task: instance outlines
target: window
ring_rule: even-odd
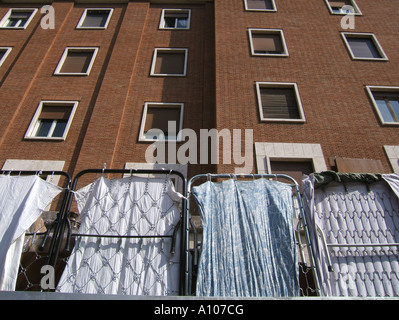
[[[371,99],[375,109],[382,124],[390,124],[399,125],[399,87],[387,87],[371,86],[367,86],[366,88]]]
[[[347,48],[353,60],[380,60],[384,61],[389,60],[377,40],[374,34],[368,33],[341,33]]]
[[[279,143],[255,142],[256,165],[258,173],[283,173],[292,176],[299,184],[302,179],[302,174],[308,174],[314,172],[322,172],[327,170],[327,168],[324,155],[320,144],[300,143]]]
[[[245,10],[250,11],[276,11],[275,1],[273,0],[244,0],[245,8]]]
[[[187,9],[163,9],[162,12],[160,24],[159,28],[162,29],[176,29],[187,30],[190,28],[191,10]]]
[[[356,15],[361,15],[361,13],[357,5],[354,0],[335,0],[337,1],[331,0],[326,0],[326,3],[329,9],[331,14],[337,14],[344,15],[352,13]],[[350,6],[352,8],[350,8],[346,6]]]
[[[37,11],[37,9],[29,8],[12,8],[14,9],[10,9],[0,22],[0,27],[3,28],[8,28],[25,29],[33,18],[33,17]]]
[[[270,169],[271,169],[270,173],[275,174],[284,174],[289,176],[293,178],[299,185],[302,190],[302,183],[303,175],[308,175],[314,172],[313,165],[310,159],[300,161],[290,160],[276,160],[270,159]],[[288,180],[283,179],[280,181],[285,182]]]
[[[99,48],[90,48],[70,47],[65,50],[56,69],[55,74],[58,75],[89,75],[91,69],[95,59],[98,49]]]
[[[25,138],[34,139],[44,139],[65,140],[68,131],[78,104],[78,101],[42,101],[39,106],[36,112],[25,136]]]
[[[257,56],[288,56],[288,52],[286,44],[284,38],[283,31],[276,29],[249,29],[249,34],[251,50],[252,55]]]
[[[8,47],[0,47],[0,66],[1,66],[7,57],[9,53],[10,53],[12,48]]]
[[[151,71],[151,75],[162,76],[186,76],[187,55],[188,49],[159,48],[155,49],[153,59]]]
[[[139,141],[153,141],[162,140],[181,141],[180,132],[182,128],[183,114],[183,103],[145,103],[140,133]]]
[[[113,11],[113,9],[96,8],[92,8],[90,9],[85,9],[85,10],[77,26],[78,29],[106,29]]]
[[[275,83],[259,82],[256,84],[259,108],[261,121],[279,121],[302,122],[306,121],[304,115],[296,83]]]

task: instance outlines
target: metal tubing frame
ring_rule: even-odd
[[[299,206],[299,218],[302,222],[305,233],[306,241],[309,247],[309,254],[311,261],[311,268],[314,270],[313,275],[316,287],[317,294],[320,295],[320,282],[318,276],[318,274],[315,269],[316,268],[315,259],[313,255],[312,244],[305,213],[304,215],[304,208],[297,181],[288,175],[282,174],[225,174],[200,174],[193,177],[188,181],[187,198],[187,202],[186,206],[187,212],[187,219],[185,225],[185,230],[187,234],[185,238],[186,254],[185,260],[186,264],[186,273],[185,275],[186,279],[185,284],[188,285],[189,272],[189,268],[188,264],[189,260],[189,229],[191,220],[190,209],[190,196],[193,183],[197,180],[203,178],[210,180],[213,178],[224,179],[247,179],[251,178],[253,179],[257,178],[274,179],[282,178],[290,181],[293,188],[294,188]],[[198,235],[193,225],[192,225],[195,237]],[[197,245],[195,243],[195,254],[196,256]],[[188,292],[188,287],[186,287],[186,292]],[[197,263],[195,255],[194,260]]]
[[[178,176],[183,181],[183,195],[184,197],[187,191],[187,183],[186,179],[182,173],[176,170],[158,169],[87,169],[78,173],[74,178],[69,195],[66,208],[62,217],[60,231],[57,244],[57,254],[58,256],[66,227],[69,231],[69,222],[68,215],[73,199],[73,193],[76,189],[79,178],[86,174],[131,174],[129,175],[138,174],[144,174],[167,175],[167,176],[174,175]],[[181,230],[180,267],[179,275],[180,273],[179,294],[184,296],[184,288],[186,287],[184,274],[182,271],[182,267],[186,265],[184,250],[185,250],[184,246],[186,233],[184,232],[184,228],[181,228]],[[116,236],[104,235],[94,235],[70,234],[67,236],[80,236],[103,237],[126,238],[172,238],[174,235],[156,236],[122,236],[114,235]],[[182,203],[181,219],[183,227],[186,223],[187,218],[186,215],[186,200],[183,196]],[[175,229],[174,234],[179,226],[177,225]],[[68,244],[67,240],[67,249],[69,249]]]
[[[335,244],[327,243],[324,233],[318,225],[316,226],[317,230],[320,235],[326,256],[327,260],[327,267],[329,272],[333,272],[334,270],[332,264],[331,256],[329,250],[330,246],[332,248],[337,247],[335,248],[345,247],[349,248],[372,247],[399,247],[399,243],[379,243],[357,244]]]
[[[64,189],[65,193],[62,199],[60,210],[58,210],[57,217],[53,224],[46,232],[42,233],[36,233],[32,236],[39,235],[43,235],[45,236],[41,245],[40,248],[44,249],[45,243],[53,227],[55,228],[50,244],[49,251],[49,255],[47,259],[47,264],[55,267],[57,259],[58,254],[58,250],[55,250],[56,244],[60,234],[60,222],[64,214],[65,209],[67,206],[67,201],[69,197],[69,193],[71,184],[71,178],[69,174],[63,171],[39,170],[0,170],[0,174],[21,175],[51,175],[64,176],[67,180],[67,185]]]

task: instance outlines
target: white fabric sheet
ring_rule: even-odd
[[[396,195],[399,199],[399,174],[395,173],[393,174],[383,174],[382,176],[384,180],[388,183],[392,190]]]
[[[103,294],[150,295],[178,295],[179,281],[180,238],[178,233],[174,255],[169,252],[172,242],[171,238],[159,239],[106,238],[102,237],[76,237],[76,243],[65,270],[60,280],[57,291],[64,292]],[[180,213],[174,202],[181,200],[181,195],[175,191],[171,179],[162,179],[135,177],[111,180],[102,177],[93,183],[79,190],[75,194],[79,211],[81,215],[81,225],[78,233],[94,235],[128,235],[132,236],[143,235],[172,235],[175,228],[180,218]]]
[[[2,175],[0,178],[0,272],[0,290],[15,290],[15,286],[17,277],[19,262],[21,254],[25,232],[37,219],[45,208],[50,204],[54,197],[63,190],[51,183],[45,181],[36,175],[30,176],[18,176]]]

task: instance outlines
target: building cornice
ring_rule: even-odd
[[[213,2],[215,0],[74,0],[75,3],[80,4],[126,4],[130,2],[147,2],[153,4],[182,4],[180,5],[189,4],[201,4],[209,2]],[[56,1],[52,0],[0,0],[0,3],[5,4],[21,4],[38,5],[51,4]]]

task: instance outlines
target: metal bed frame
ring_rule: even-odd
[[[171,252],[174,253],[176,237],[179,228],[181,224],[185,225],[187,218],[185,212],[186,202],[184,198],[182,200],[182,209],[180,222],[175,228],[173,235],[156,235],[152,236],[144,235],[127,236],[113,235],[95,235],[72,233],[72,230],[68,215],[73,199],[73,194],[81,177],[88,174],[131,174],[129,175],[138,174],[146,174],[171,176],[172,175],[177,176],[183,181],[183,196],[186,192],[186,179],[182,173],[174,170],[158,169],[140,170],[142,169],[89,169],[79,172],[74,178],[69,195],[65,212],[61,220],[60,235],[63,235],[67,228],[67,238],[65,250],[70,250],[70,243],[71,237],[87,237],[85,236],[104,238],[114,238],[118,239],[125,238],[171,238],[173,239],[172,243]],[[185,251],[184,245],[181,245],[180,258],[180,276],[179,293],[182,294],[185,286],[184,282],[185,280],[182,267],[186,264],[185,259],[186,257],[184,253]],[[183,228],[180,228],[182,244],[184,244],[186,234]],[[63,238],[62,236],[58,238],[57,247],[57,254],[58,254]]]
[[[198,265],[198,238],[196,228],[192,222],[190,213],[191,203],[190,197],[193,185],[197,180],[206,179],[211,182],[212,178],[219,179],[254,179],[258,178],[273,179],[286,179],[293,188],[293,197],[295,194],[299,207],[299,222],[295,231],[299,249],[301,255],[302,261],[306,263],[305,254],[304,256],[303,249],[304,245],[302,244],[300,232],[303,230],[305,234],[306,244],[309,248],[310,266],[313,271],[313,278],[314,278],[316,294],[319,295],[320,291],[320,282],[318,278],[318,274],[315,269],[315,260],[313,255],[312,244],[305,213],[302,199],[297,181],[290,176],[283,174],[200,174],[191,178],[188,182],[187,199],[187,203],[186,207],[187,211],[187,218],[184,225],[186,233],[185,239],[186,255],[185,260],[186,264],[185,283],[185,291],[186,295],[189,291],[188,287],[190,274],[189,273],[189,264],[188,266],[190,252],[189,251],[189,239],[190,225],[194,234],[194,257],[193,265],[195,269]]]

